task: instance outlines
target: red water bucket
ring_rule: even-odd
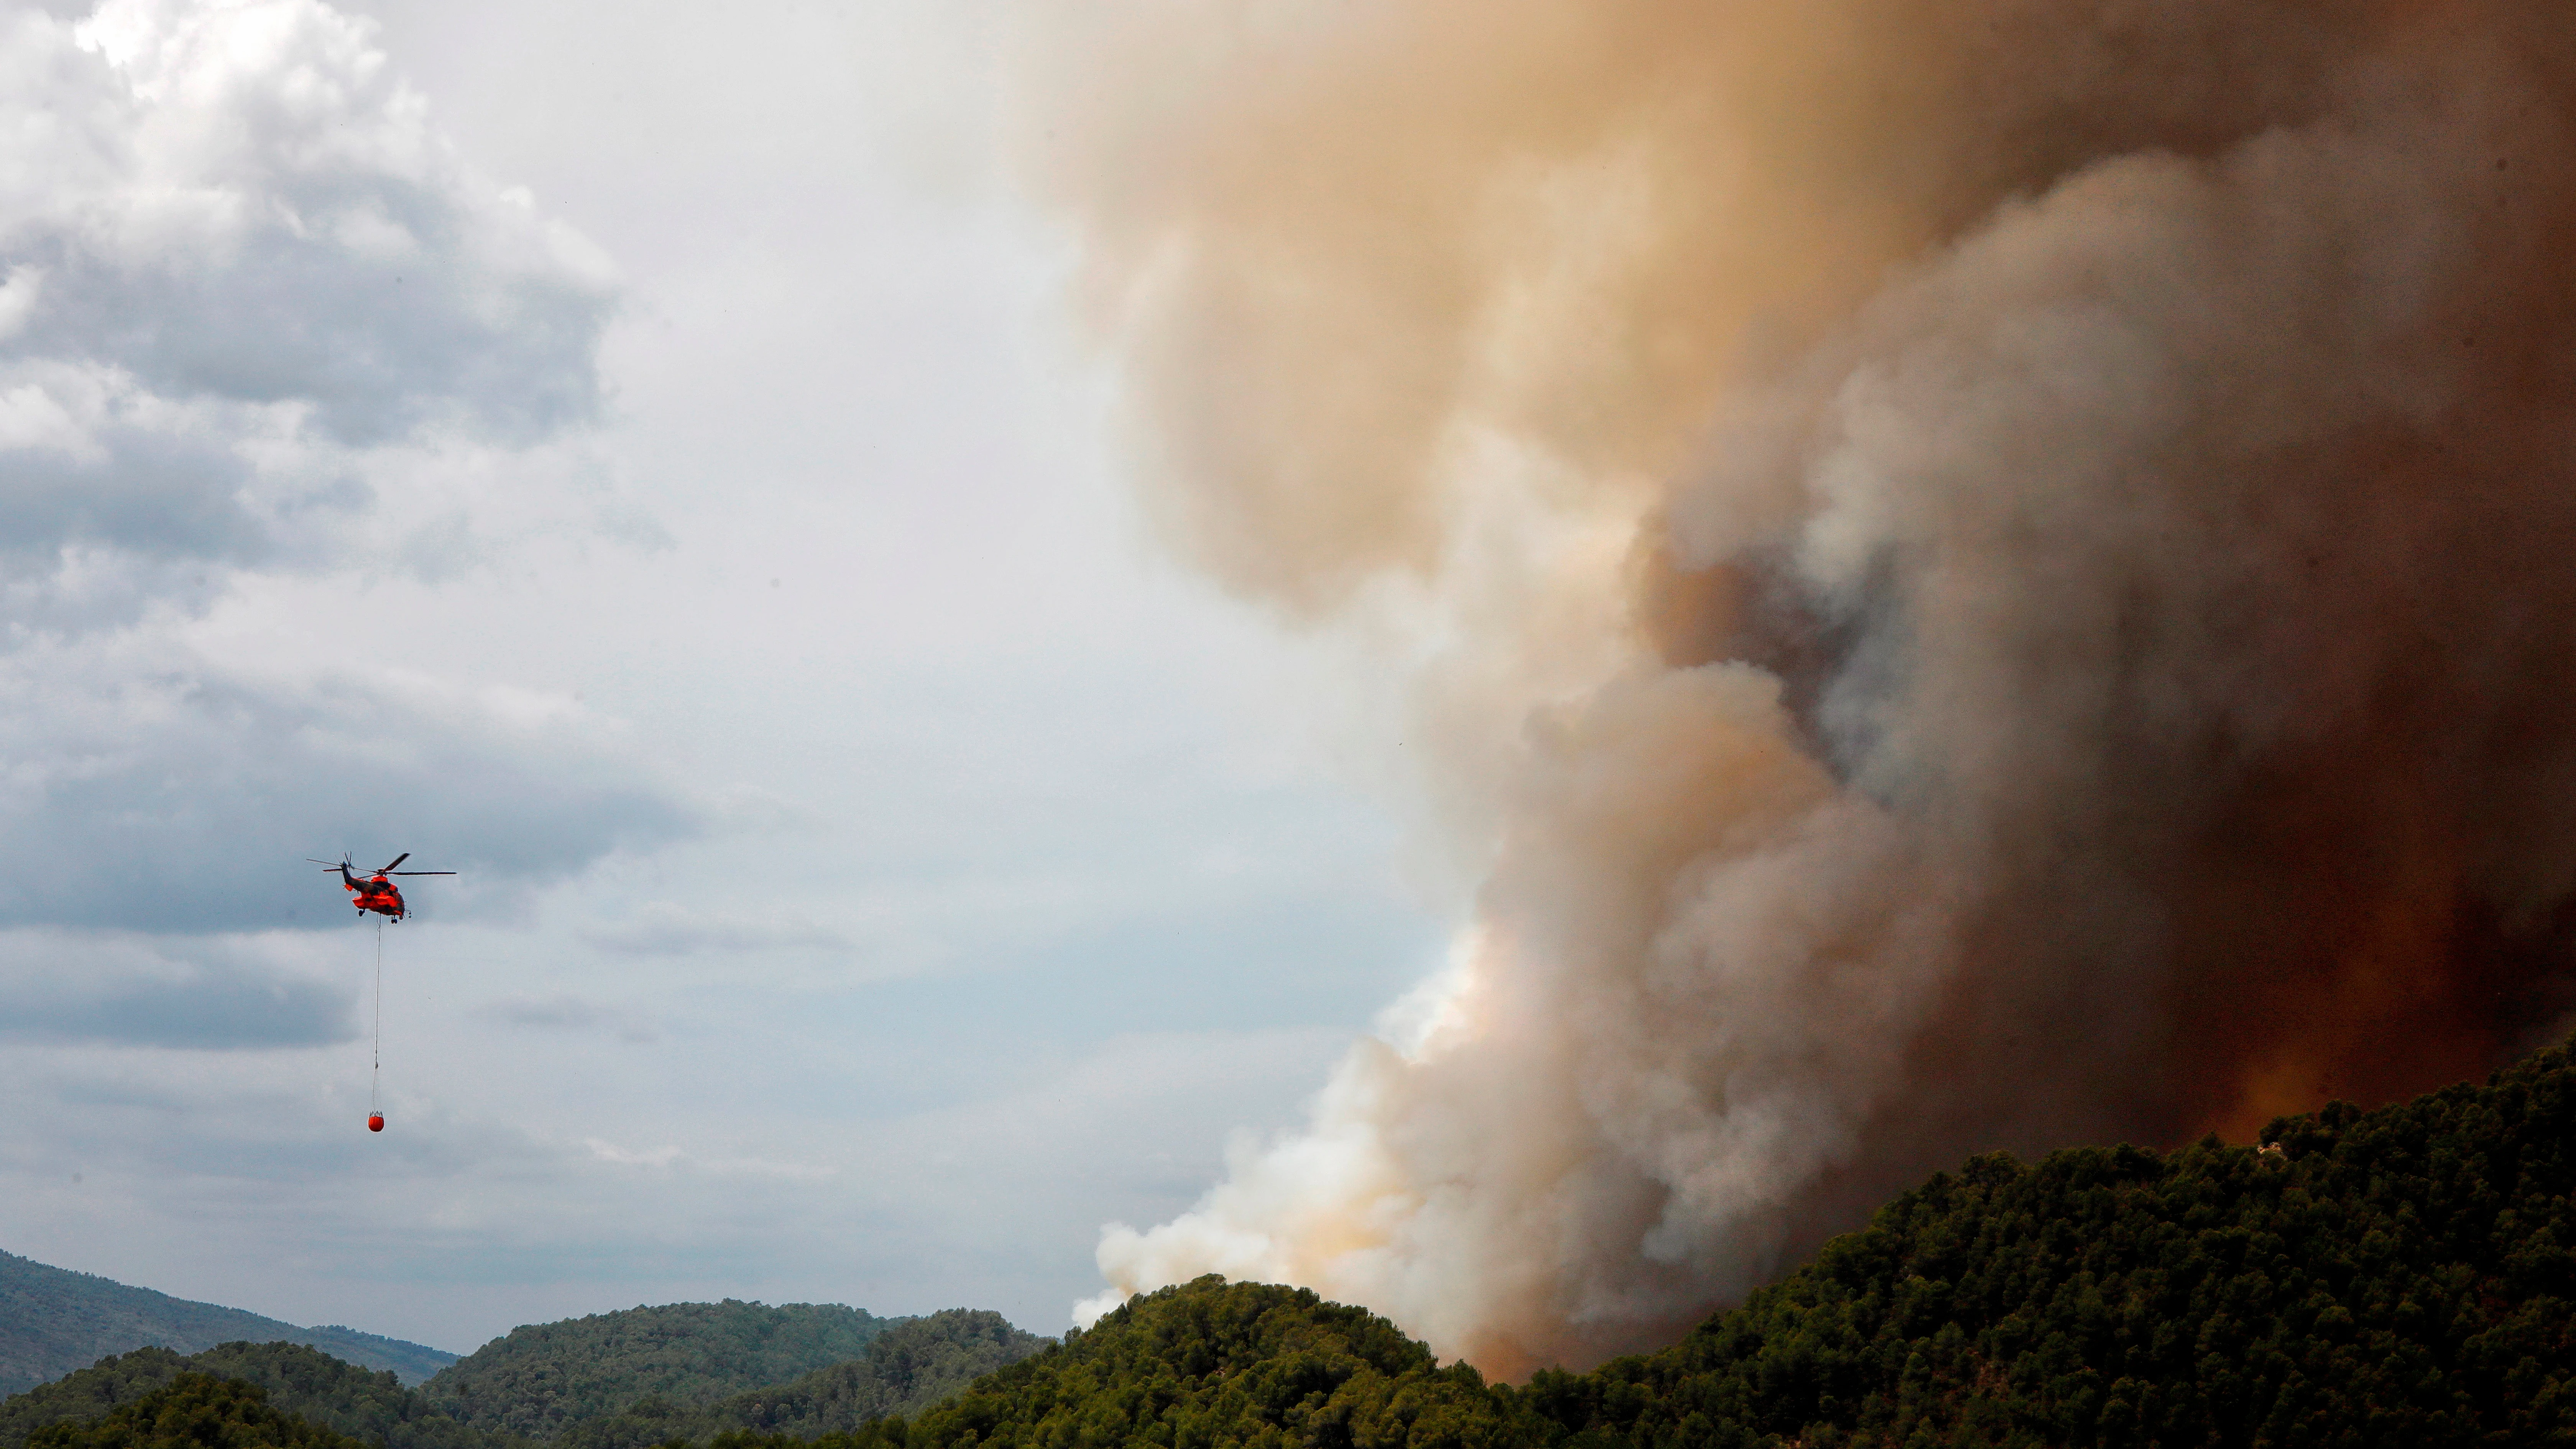
[[[379,1113],[370,1115],[367,1120],[368,1130],[372,1132],[381,1132],[384,1127],[385,1118]]]

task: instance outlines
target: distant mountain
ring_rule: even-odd
[[[863,1357],[823,1368],[786,1383],[733,1395],[694,1411],[651,1396],[616,1415],[566,1427],[553,1438],[552,1449],[646,1449],[678,1440],[701,1442],[732,1430],[808,1439],[851,1430],[887,1414],[914,1414],[988,1374],[1050,1346],[1052,1341],[1017,1329],[995,1312],[952,1309],[902,1323],[875,1336]]]
[[[188,1372],[206,1373],[255,1385],[264,1392],[267,1405],[383,1449],[527,1449],[525,1443],[464,1425],[433,1408],[418,1391],[403,1387],[389,1371],[369,1371],[302,1344],[229,1343],[186,1357],[156,1346],[133,1350],[0,1402],[0,1449],[20,1449],[35,1432],[49,1425],[98,1421],[165,1388]]]
[[[35,1449],[368,1449],[363,1442],[267,1404],[262,1389],[252,1384],[200,1373],[184,1373],[160,1388],[97,1419],[49,1425],[34,1434]]]
[[[0,1395],[18,1393],[109,1356],[152,1344],[188,1354],[232,1341],[303,1343],[350,1362],[393,1372],[405,1384],[419,1384],[457,1360],[456,1354],[338,1326],[306,1328],[236,1309],[185,1300],[0,1252]]]
[[[650,1397],[666,1410],[701,1409],[731,1395],[775,1385],[863,1356],[875,1337],[909,1320],[882,1318],[842,1305],[768,1305],[729,1299],[719,1303],[685,1303],[632,1309],[515,1329],[434,1375],[421,1388],[430,1401],[460,1421],[494,1432],[548,1439],[570,1426],[616,1416]]]
[[[921,1408],[1047,1344],[990,1312],[951,1310],[920,1319],[879,1317],[844,1305],[770,1305],[734,1301],[653,1306],[518,1328],[465,1357],[343,1328],[306,1329],[238,1310],[183,1300],[0,1254],[0,1394],[0,1449],[20,1449],[40,1426],[98,1420],[196,1371],[258,1385],[271,1406],[384,1449],[531,1449],[528,1440],[559,1438],[567,1449],[635,1449],[738,1430],[808,1439]]]

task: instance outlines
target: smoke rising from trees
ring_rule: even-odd
[[[1301,620],[1401,639],[1445,817],[1489,865],[1457,966],[1420,1041],[1355,1046],[1298,1134],[1238,1155],[1227,1179],[1175,1222],[1103,1238],[1111,1298],[1213,1271],[1315,1286],[1507,1374],[1643,1347],[1761,1281],[1890,1192],[1978,1150],[2229,1135],[2336,1096],[2378,1102],[2483,1071],[2567,1020],[2576,911],[2576,288],[2564,263],[2576,218],[2576,32],[2545,2],[2392,0],[2336,6],[2059,0],[1413,4],[1359,7],[1143,4],[1067,22],[1033,88],[1030,154],[1086,245],[1085,299],[1124,366],[1150,501],[1173,538],[1225,584]]]

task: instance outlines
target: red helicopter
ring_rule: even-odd
[[[353,907],[361,912],[374,912],[399,922],[409,913],[398,888],[389,877],[402,876],[454,875],[452,871],[400,871],[396,869],[410,854],[405,852],[363,880],[353,873],[347,857],[336,863],[306,858],[326,869],[335,869],[340,873],[346,889],[354,894]]]

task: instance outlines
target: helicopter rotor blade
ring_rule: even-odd
[[[410,852],[404,852],[387,865],[378,869],[374,874],[384,874],[390,872],[408,858]]]
[[[399,876],[423,876],[440,875],[451,876],[459,873],[452,871],[389,871],[384,873]]]

